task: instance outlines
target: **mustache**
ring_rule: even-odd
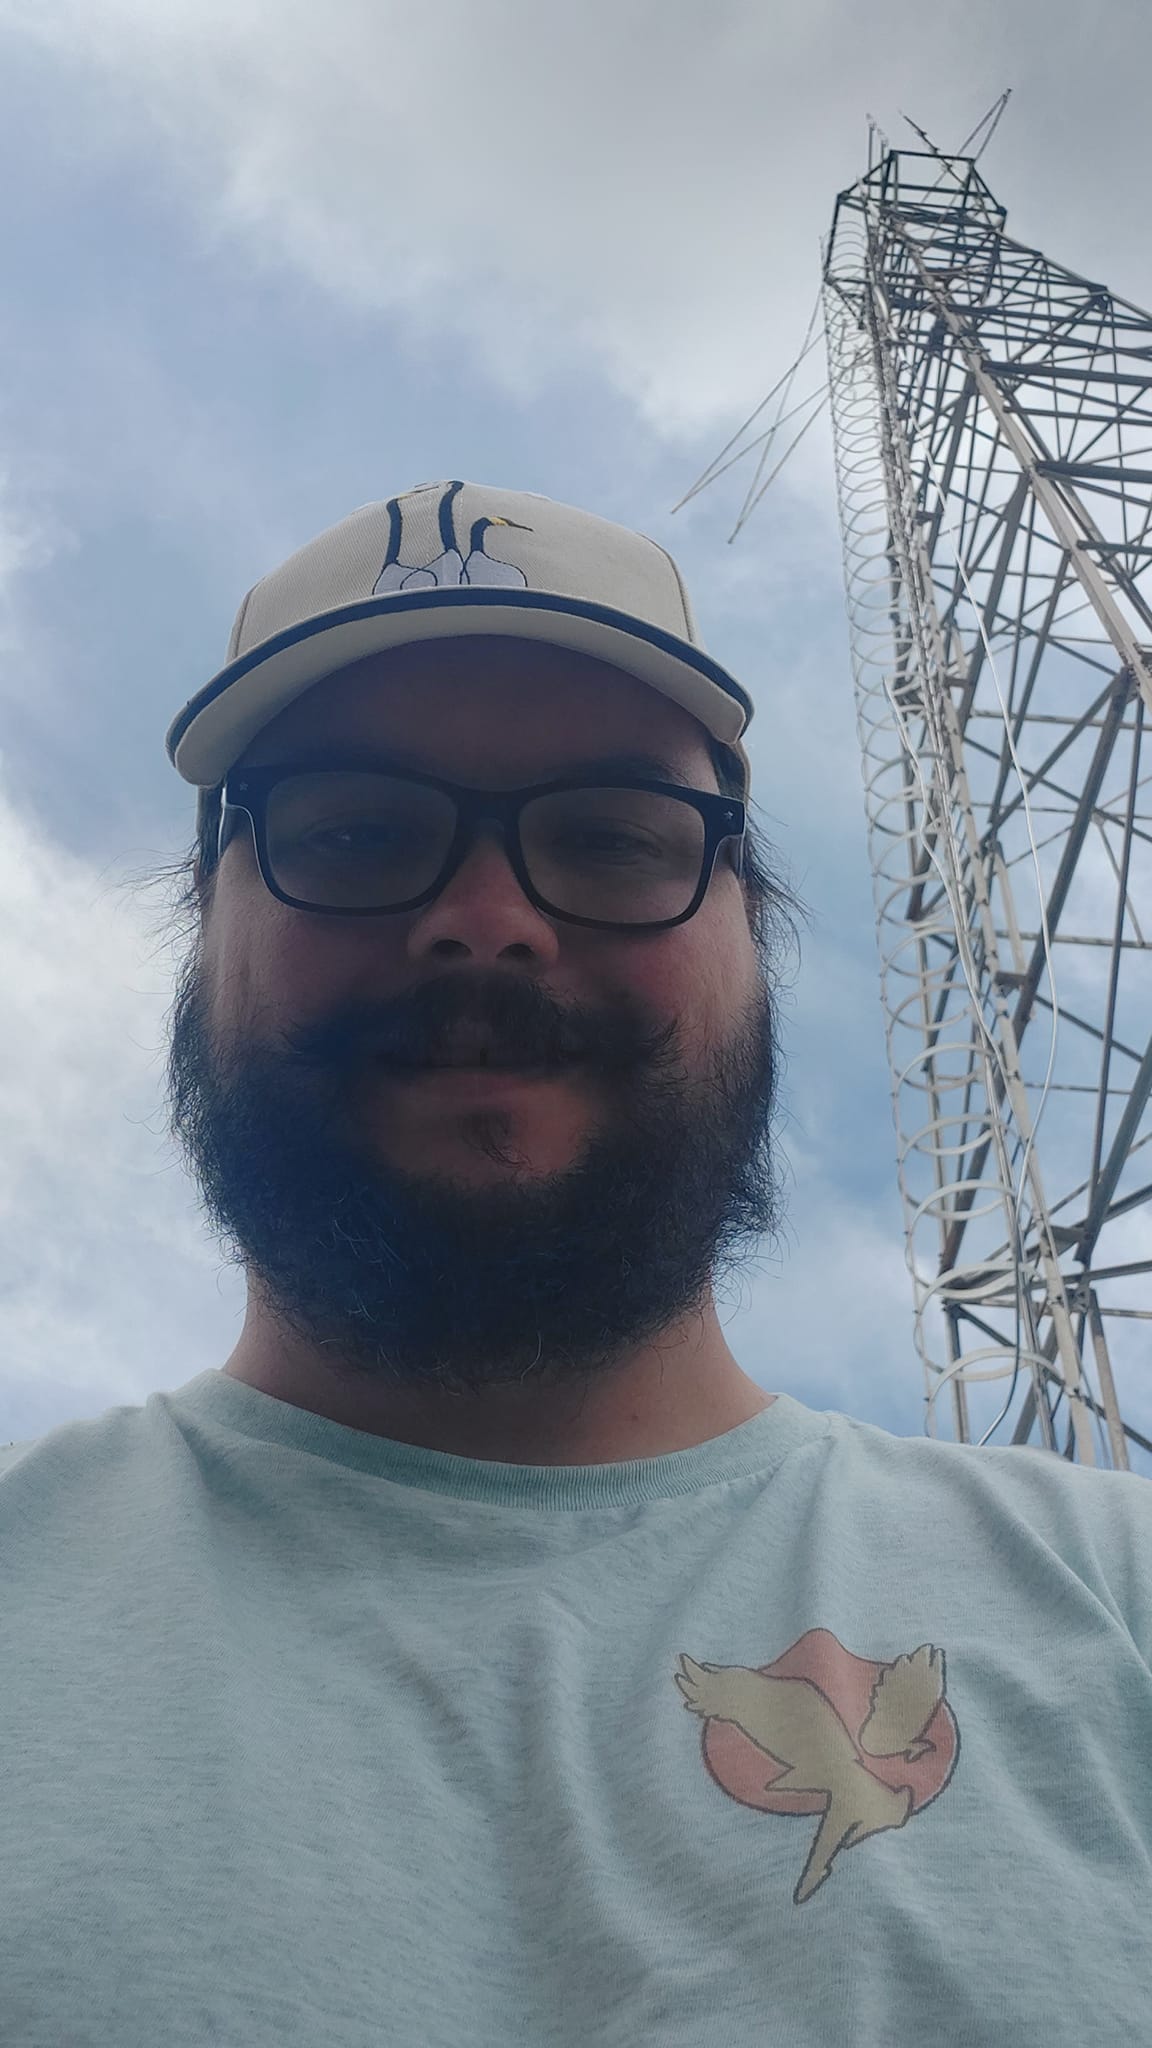
[[[483,1033],[487,1061],[496,1066],[559,1067],[578,1062],[614,1075],[667,1062],[675,1036],[675,1022],[655,1023],[633,997],[621,996],[609,1009],[595,1009],[576,1003],[560,1003],[537,985],[505,973],[483,975],[448,974],[388,1000],[349,1002],[325,1017],[284,1029],[283,1045],[290,1062],[312,1069],[345,1070],[369,1060],[407,1066],[448,1059],[454,1036],[461,1031]]]

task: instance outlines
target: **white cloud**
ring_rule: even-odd
[[[12,618],[22,574],[43,567],[70,542],[70,538],[42,508],[34,508],[29,499],[16,485],[7,470],[0,470],[0,646],[10,646],[14,633]]]
[[[116,1401],[142,1400],[156,1384],[174,1385],[226,1357],[237,1305],[236,1287],[213,1290],[214,1250],[199,1224],[190,1186],[162,1132],[163,1021],[171,990],[171,950],[155,936],[158,907],[54,845],[16,805],[0,777],[0,947],[4,992],[0,1021],[0,1343],[8,1392],[0,1411],[0,1441],[22,1433],[31,1413],[36,1431],[69,1414],[95,1413]]]
[[[904,0],[876,0],[866,8],[823,0],[786,12],[750,1],[590,0],[578,9],[541,8],[536,0],[445,0],[426,10],[380,0],[89,0],[0,0],[0,28],[37,42],[99,85],[96,123],[124,149],[162,146],[196,195],[209,233],[240,234],[257,261],[287,262],[340,296],[402,317],[415,338],[459,337],[508,388],[532,392],[557,368],[591,360],[666,434],[729,422],[774,379],[798,344],[814,293],[834,195],[863,169],[866,109],[875,109],[898,140],[917,146],[897,113],[905,105],[954,147],[1007,81],[1019,87],[995,159],[1009,170],[1003,195],[1032,213],[1015,231],[1069,236],[1066,262],[1125,258],[1114,288],[1136,293],[1149,267],[1132,242],[1140,211],[1117,175],[1126,115],[1139,122],[1137,47],[1149,45],[1149,17],[1116,0],[1110,38],[1031,0],[1010,9],[982,0],[962,15]],[[1069,163],[1064,110],[1096,139]],[[1114,38],[1129,51],[1124,67],[1115,65]]]
[[[9,584],[20,571],[37,565],[47,554],[40,532],[30,519],[20,516],[10,503],[10,478],[0,472],[0,603],[6,598]]]
[[[912,1433],[919,1427],[922,1377],[912,1342],[912,1291],[894,1201],[881,1215],[862,1202],[853,1202],[793,1144],[788,1146],[796,1183],[781,1247],[757,1260],[742,1280],[727,1282],[720,1314],[728,1340],[745,1371],[768,1389],[788,1392],[806,1404],[863,1416],[901,1416],[897,1428]]]

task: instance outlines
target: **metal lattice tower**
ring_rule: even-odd
[[[887,150],[837,203],[825,261],[825,317],[854,671],[916,1336],[926,1380],[926,1428],[965,1441],[1029,1442],[1084,1462],[1152,1471],[1152,791],[1152,751],[1145,738],[1152,697],[1152,316],[1007,237],[1004,216],[970,157]]]

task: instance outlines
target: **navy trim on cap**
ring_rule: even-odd
[[[171,723],[165,746],[174,766],[177,746],[202,712],[247,674],[290,647],[342,623],[360,619],[454,605],[463,610],[491,607],[539,612],[561,612],[610,626],[648,643],[704,676],[744,709],[746,725],[753,709],[751,698],[726,670],[689,642],[637,618],[634,614],[560,594],[504,587],[454,588],[395,593],[358,601],[307,618],[264,641],[233,661],[197,693]]]

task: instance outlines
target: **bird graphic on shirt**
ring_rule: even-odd
[[[462,554],[456,535],[454,513],[456,499],[464,484],[455,481],[447,488],[438,508],[437,523],[441,551],[426,564],[402,560],[403,534],[402,500],[388,500],[389,536],[383,566],[373,588],[373,595],[427,588],[450,588],[466,586],[527,587],[527,575],[518,567],[486,552],[486,537],[491,530],[501,528],[526,532],[532,529],[504,517],[479,517],[471,524],[467,557]]]
[[[777,1800],[783,1795],[803,1795],[823,1802],[822,1817],[793,1897],[799,1906],[827,1880],[837,1854],[879,1832],[902,1827],[919,1801],[910,1783],[894,1787],[868,1771],[866,1759],[900,1760],[912,1765],[938,1751],[925,1732],[945,1701],[944,1651],[928,1643],[880,1668],[871,1690],[869,1710],[854,1740],[845,1719],[817,1684],[802,1676],[781,1676],[744,1667],[701,1664],[682,1652],[675,1682],[688,1709],[706,1722],[731,1723],[776,1766],[762,1787]],[[775,1811],[796,1811],[781,1799]]]

